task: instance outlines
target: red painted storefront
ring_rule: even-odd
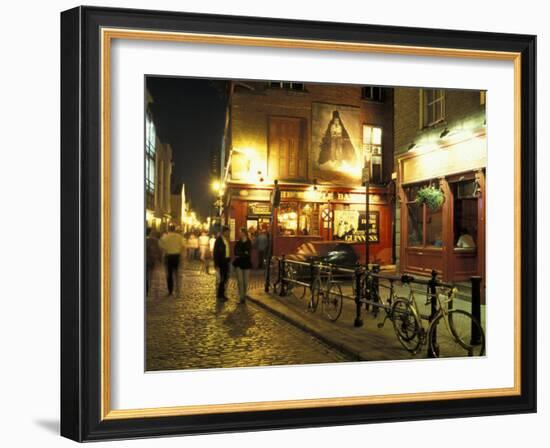
[[[252,234],[263,228],[274,234],[274,255],[284,255],[294,253],[300,245],[313,241],[339,241],[337,217],[344,214],[358,215],[361,222],[355,236],[340,240],[351,245],[358,256],[361,263],[365,262],[364,220],[365,208],[365,196],[364,189],[353,189],[320,187],[318,192],[312,192],[311,186],[291,184],[280,184],[282,196],[281,205],[274,211],[275,227],[271,222],[271,210],[270,197],[272,186],[240,184],[229,184],[227,197],[224,209],[224,221],[231,227],[231,240],[238,239],[239,229],[244,227],[250,230]],[[371,216],[371,236],[369,246],[370,262],[376,262],[384,265],[393,263],[393,239],[391,194],[386,187],[371,187],[369,211]],[[302,215],[303,211],[309,209],[314,211],[308,215],[308,230],[297,227],[296,231],[289,231],[281,226],[285,213],[296,213],[296,222],[306,222]]]

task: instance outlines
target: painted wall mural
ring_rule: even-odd
[[[358,107],[345,106],[322,103],[312,103],[312,132],[311,159],[313,166],[313,175],[319,182],[351,185],[359,185],[361,181],[361,175],[364,162],[361,147],[361,127],[359,111]]]

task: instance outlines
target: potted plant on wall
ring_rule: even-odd
[[[416,196],[416,202],[421,205],[426,204],[429,210],[436,211],[440,209],[443,204],[445,200],[445,196],[442,190],[431,185],[419,189]]]

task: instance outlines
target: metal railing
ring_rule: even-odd
[[[415,277],[408,274],[396,275],[380,272],[379,265],[373,264],[368,266],[357,264],[354,269],[313,261],[307,262],[287,259],[284,255],[280,257],[272,257],[276,260],[278,267],[277,279],[273,285],[280,283],[279,296],[286,296],[288,291],[288,284],[297,285],[311,290],[314,281],[317,276],[324,278],[330,277],[339,281],[347,278],[352,289],[352,295],[342,293],[342,298],[355,302],[356,310],[354,326],[359,327],[363,326],[362,311],[363,306],[367,311],[371,306],[375,315],[379,310],[390,311],[390,305],[381,301],[379,287],[390,289],[392,295],[395,282],[410,286],[414,284],[427,288],[425,294],[430,303],[430,314],[420,314],[421,318],[431,322],[437,312],[437,288],[444,288],[452,291],[456,285],[438,280],[436,271],[432,270],[430,279]],[[470,279],[472,295],[471,300],[471,313],[479,322],[481,317],[481,277],[473,275]],[[301,272],[297,275],[289,275],[288,266],[300,267],[301,271],[294,268],[294,272]],[[448,303],[449,309],[453,307],[452,301]],[[473,337],[479,337],[473,329]],[[388,284],[381,283],[381,280],[387,282]]]

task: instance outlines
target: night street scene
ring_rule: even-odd
[[[316,364],[345,362],[486,356],[485,315],[486,164],[487,160],[486,91],[316,83],[272,80],[228,80],[146,76],[145,93],[144,187],[145,191],[146,371]]]

